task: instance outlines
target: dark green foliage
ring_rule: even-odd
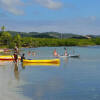
[[[97,38],[93,39],[93,41],[96,45],[100,45],[100,38]]]
[[[16,44],[14,42],[10,42],[8,48],[14,49],[12,48],[14,48]]]
[[[14,36],[18,34],[20,34],[22,38],[23,37],[29,37],[42,38],[73,38],[71,37],[78,38],[83,37],[83,36],[70,33],[65,33],[51,32],[45,32],[41,33],[37,32],[28,32],[30,33],[23,32],[9,31],[8,32],[13,36]]]
[[[3,45],[8,45],[11,41],[12,36],[11,35],[9,32],[2,32],[0,38],[2,39],[0,39]]]

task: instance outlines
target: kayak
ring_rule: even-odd
[[[69,57],[75,58],[79,58],[81,56],[79,55],[69,55]]]
[[[23,59],[23,63],[53,63],[57,64],[55,63],[60,63],[60,59],[43,59],[39,60],[41,59],[35,60]]]
[[[81,56],[79,55],[73,55],[63,56],[64,55],[58,57],[67,57],[78,58]]]
[[[12,55],[0,55],[0,60],[6,60],[4,61],[8,60],[6,61],[10,60],[14,60],[14,56]],[[21,58],[19,55],[18,57],[19,61]]]
[[[25,63],[25,62],[21,65],[24,66],[59,66],[61,64],[59,63]]]

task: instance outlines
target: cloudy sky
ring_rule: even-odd
[[[33,32],[31,31],[42,32],[53,31],[57,32],[68,33],[87,34],[100,34],[100,0],[0,0],[0,28],[3,24],[4,25],[6,26],[6,30],[10,30],[28,32]]]

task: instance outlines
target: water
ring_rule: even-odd
[[[80,58],[79,59],[75,58],[60,58],[61,61],[60,66],[43,66],[45,65],[39,66],[35,66],[37,65],[31,66],[26,66],[23,68],[19,62],[19,65],[17,69],[13,62],[0,62],[0,100],[47,100],[99,100],[100,98],[100,47],[98,46],[94,46],[96,47],[67,47],[68,52],[71,53],[80,54]],[[25,53],[26,58],[29,59],[49,59],[53,58],[52,55],[52,53],[55,48],[55,47],[42,47],[38,48],[22,49],[22,52]],[[64,47],[56,47],[56,48],[60,55],[61,53],[61,56],[64,52]],[[26,55],[28,51],[35,51],[36,53],[36,57]]]

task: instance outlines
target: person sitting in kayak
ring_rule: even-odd
[[[32,55],[35,56],[36,56],[36,55],[35,51],[32,51]]]
[[[56,50],[56,48],[53,53],[54,56],[58,57],[59,55]]]
[[[67,49],[65,49],[64,56],[68,56]]]
[[[22,63],[24,58],[25,60],[25,54],[23,53],[21,57],[21,61]]]
[[[28,51],[28,56],[30,56],[31,55],[31,51]]]

